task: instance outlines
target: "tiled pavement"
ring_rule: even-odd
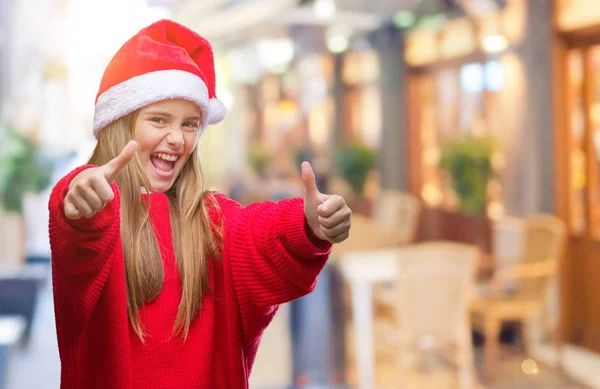
[[[555,370],[541,364],[537,364],[537,373],[528,375],[523,372],[522,365],[525,359],[518,351],[504,350],[499,365],[498,377],[492,384],[481,383],[479,389],[588,389],[588,388],[559,373]],[[406,385],[403,389],[459,389],[454,372],[451,368],[438,363],[437,366],[427,368],[419,372],[412,372],[406,379]],[[394,362],[378,361],[376,377],[376,389],[399,389],[400,378]],[[476,354],[478,372],[481,373],[481,352],[479,349]],[[356,382],[353,369],[350,368],[349,378],[351,385]]]
[[[60,366],[56,338],[52,297],[49,277],[38,302],[38,307],[29,346],[25,349],[19,349],[11,357],[6,389],[58,389],[60,380]]]
[[[490,389],[583,389],[587,387],[580,384],[552,369],[542,364],[537,364],[538,374],[529,375],[525,374],[522,367],[524,359],[520,353],[515,353],[505,350],[502,358],[502,362],[499,366],[499,373],[496,382],[492,385],[485,385]]]

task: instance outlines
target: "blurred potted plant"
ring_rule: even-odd
[[[368,213],[368,205],[364,193],[365,186],[369,174],[375,166],[375,154],[373,150],[363,144],[357,143],[347,145],[341,149],[338,158],[339,168],[339,172],[342,178],[347,182],[351,189],[357,200],[353,207],[360,212]]]
[[[0,124],[0,207],[2,211],[2,217],[0,221],[3,226],[3,250],[4,258],[0,262],[21,263],[25,254],[25,239],[23,213],[23,201],[26,193],[38,193],[42,191],[49,185],[51,173],[54,165],[52,161],[44,156],[37,143],[6,125]]]
[[[461,212],[475,216],[484,216],[487,208],[487,188],[490,180],[495,174],[492,164],[492,157],[497,145],[491,137],[480,137],[469,135],[464,137],[458,138],[444,144],[441,151],[440,168],[447,173],[451,180],[452,186],[458,197]]]

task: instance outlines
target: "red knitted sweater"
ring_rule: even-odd
[[[127,313],[126,284],[120,232],[119,192],[115,183],[111,184],[116,197],[102,211],[88,219],[71,220],[64,217],[63,200],[71,180],[83,167],[69,174],[56,185],[50,199],[50,234],[57,335],[61,362],[61,389],[144,389],[247,388],[249,376],[262,332],[275,314],[278,304],[290,301],[310,292],[330,252],[329,243],[320,249],[307,237],[302,199],[265,202],[243,207],[222,195],[216,196],[224,218],[225,233],[221,260],[211,261],[209,267],[210,293],[205,294],[200,314],[192,324],[187,342],[171,335],[181,294],[180,277],[174,259],[167,196],[162,194],[150,194],[150,216],[163,258],[165,278],[162,290],[157,299],[145,305],[140,316],[148,334],[145,345],[141,343],[130,326]]]

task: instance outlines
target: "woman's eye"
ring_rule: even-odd
[[[199,128],[199,124],[194,122],[185,122],[184,125],[184,127],[196,130],[197,129]]]
[[[164,119],[160,118],[153,118],[150,120],[156,124],[161,125],[165,125],[166,123],[166,121]]]

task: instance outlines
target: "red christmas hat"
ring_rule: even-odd
[[[179,98],[189,100],[198,104],[202,112],[201,130],[205,129],[207,125],[220,122],[225,116],[226,108],[216,96],[214,62],[212,48],[208,41],[191,30],[170,20],[160,20],[141,30],[120,48],[110,62],[104,72],[96,99],[93,129],[96,138],[102,129],[112,122],[140,108],[162,100]]]

